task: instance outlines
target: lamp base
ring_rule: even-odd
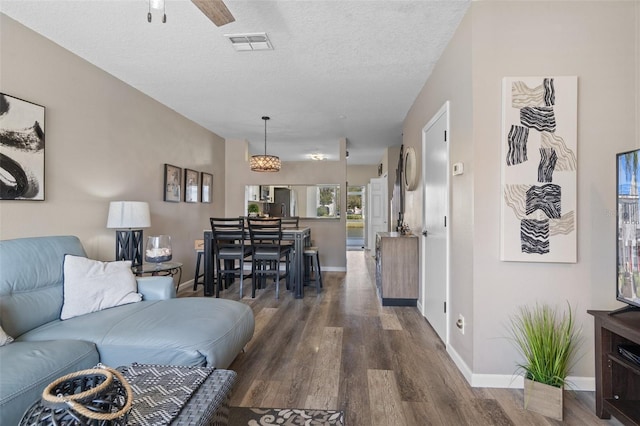
[[[140,230],[116,230],[116,261],[125,260],[130,260],[133,266],[142,265],[142,252],[143,230],[139,229]]]

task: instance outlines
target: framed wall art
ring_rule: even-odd
[[[181,185],[182,169],[178,167],[168,164],[164,164],[164,201],[173,202],[180,202],[181,198]]]
[[[45,197],[45,107],[0,92],[0,172],[3,177],[0,181],[0,200],[22,200],[43,201]]]
[[[189,169],[185,169],[185,184],[184,201],[190,203],[194,203],[198,202],[199,182],[199,172]]]
[[[502,143],[501,252],[501,261],[512,261],[576,263],[577,256],[577,76],[550,77],[507,77],[503,79]]]
[[[202,172],[201,175],[201,203],[212,203],[213,181],[213,175],[208,173]]]

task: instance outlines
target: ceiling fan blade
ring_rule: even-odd
[[[216,26],[222,26],[235,21],[235,19],[222,0],[191,0]]]

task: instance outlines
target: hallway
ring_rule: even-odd
[[[317,296],[314,287],[306,287],[304,300],[295,300],[290,293],[283,292],[277,301],[272,285],[258,293],[256,299],[246,297],[242,300],[253,308],[257,328],[252,340],[229,368],[238,372],[238,380],[232,395],[231,406],[340,409],[345,411],[346,424],[352,426],[387,425],[618,425],[617,420],[602,421],[593,414],[593,392],[565,392],[565,422],[561,423],[522,409],[522,390],[471,388],[448,356],[442,343],[416,308],[381,307],[374,288],[374,261],[367,251],[348,251],[348,273],[329,272],[324,274],[324,290]],[[237,299],[237,284],[223,293],[222,297]],[[194,294],[190,289],[179,293],[182,297]]]

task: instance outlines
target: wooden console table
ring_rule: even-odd
[[[635,344],[640,345],[640,311],[632,311],[609,315],[609,311],[600,311],[590,310],[587,312],[595,317],[595,356],[596,402],[596,415],[601,418],[608,418],[612,415],[626,425],[640,425],[640,366],[622,357],[618,352],[618,344]]]
[[[376,236],[376,284],[379,297],[383,306],[416,306],[418,295],[418,237],[414,235],[401,235],[396,232],[379,232]]]

